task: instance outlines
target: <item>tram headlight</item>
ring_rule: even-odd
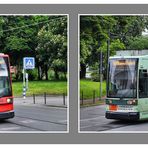
[[[112,100],[109,100],[109,104],[112,104]]]
[[[131,100],[127,101],[128,106],[129,105],[132,105],[133,104],[132,100]]]
[[[8,98],[7,101],[7,103],[12,103],[14,101],[12,99]]]
[[[137,104],[137,100],[128,100],[127,103],[129,105],[136,105]]]

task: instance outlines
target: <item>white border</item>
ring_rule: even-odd
[[[78,133],[84,133],[80,131],[80,18],[81,14],[78,14]]]
[[[44,15],[49,16],[67,16],[67,70],[68,74],[67,81],[67,109],[66,107],[67,113],[67,130],[65,131],[0,131],[0,135],[2,133],[69,133],[69,14],[0,14],[0,16],[11,16],[9,15],[14,16],[21,16],[25,15],[32,16],[40,15],[41,16],[46,16]]]
[[[79,74],[80,76],[79,72],[80,74],[80,63],[79,65],[80,61],[80,16],[139,16],[143,15],[148,16],[148,12],[147,14],[78,14],[78,133],[148,133],[148,131],[108,131],[110,130],[106,131],[80,131],[80,79]]]

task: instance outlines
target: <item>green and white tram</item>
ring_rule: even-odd
[[[107,87],[107,94],[106,105],[107,103],[106,111],[106,115],[105,115],[107,119],[122,119],[137,120],[141,120],[148,119],[148,55],[145,55],[141,56],[120,56],[110,57],[109,60],[108,74]]]

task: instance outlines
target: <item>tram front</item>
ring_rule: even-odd
[[[10,68],[9,59],[8,55],[2,54],[0,54],[0,119],[5,119],[14,117],[13,99],[12,91],[12,87],[10,75]]]
[[[125,58],[117,57],[113,57],[109,59],[109,61],[107,87],[107,94],[106,105],[107,103],[106,112],[106,118],[109,119],[125,119],[138,120],[139,118],[139,113],[137,109],[138,100],[137,97],[137,86],[138,62],[138,58],[134,58],[124,57]]]

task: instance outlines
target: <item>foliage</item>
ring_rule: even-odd
[[[105,69],[106,67],[107,63],[107,46],[109,46],[110,51],[110,55],[114,55],[117,49],[118,50],[123,50],[128,48],[131,49],[134,47],[135,50],[136,45],[139,44],[137,47],[138,48],[142,46],[142,48],[146,47],[146,42],[147,41],[143,40],[144,43],[138,41],[137,38],[138,38],[142,35],[142,31],[143,31],[148,28],[148,17],[146,16],[101,16],[97,15],[99,16],[80,16],[80,64],[81,68],[80,74],[81,78],[85,78],[86,69],[86,65],[88,66],[92,66],[98,63],[99,59],[100,51],[104,52],[103,53],[103,64]],[[140,45],[143,44],[145,45]]]
[[[95,82],[100,82],[100,76],[99,71],[94,71],[96,72],[92,72],[91,75],[91,80]]]
[[[41,69],[46,69],[45,74],[47,72],[49,68],[53,68],[53,69],[55,72],[55,79],[59,79],[58,72],[62,72],[61,71],[66,73],[67,69],[67,39],[66,20],[66,16],[62,21],[58,20],[57,23],[53,22],[54,23],[54,27],[51,25],[50,24],[45,27],[45,26],[42,28],[38,34],[38,45],[36,49],[37,56],[39,63],[42,63]],[[63,30],[60,29],[64,26]],[[61,30],[57,30],[57,28],[61,28],[59,29]],[[51,21],[50,23],[52,23]]]
[[[16,80],[17,79],[21,80],[23,62],[22,61],[23,57],[30,56],[36,57],[35,58],[36,62],[36,66],[38,70],[38,79],[42,79],[44,75],[45,71],[46,72],[46,76],[48,80],[48,70],[54,60],[56,60],[61,59],[59,60],[65,59],[61,62],[64,62],[64,70],[63,70],[66,74],[67,70],[67,17],[63,15],[64,16],[48,16],[34,15],[36,16],[30,15],[26,15],[18,16],[14,15],[10,15],[8,16],[1,16],[0,19],[0,44],[1,52],[3,52],[9,54],[11,59],[11,65],[16,66],[17,66],[18,71]],[[32,79],[34,79],[36,76],[35,77],[31,74]],[[56,68],[58,72],[59,68],[60,67]],[[41,74],[42,76],[39,75]]]
[[[27,70],[28,76],[29,81],[36,80],[37,80],[37,69],[32,69],[34,70]]]
[[[148,37],[146,36],[142,36],[138,37],[132,38],[128,40],[129,42],[129,46],[128,44],[127,49],[132,50],[136,49],[137,50],[148,49]]]

